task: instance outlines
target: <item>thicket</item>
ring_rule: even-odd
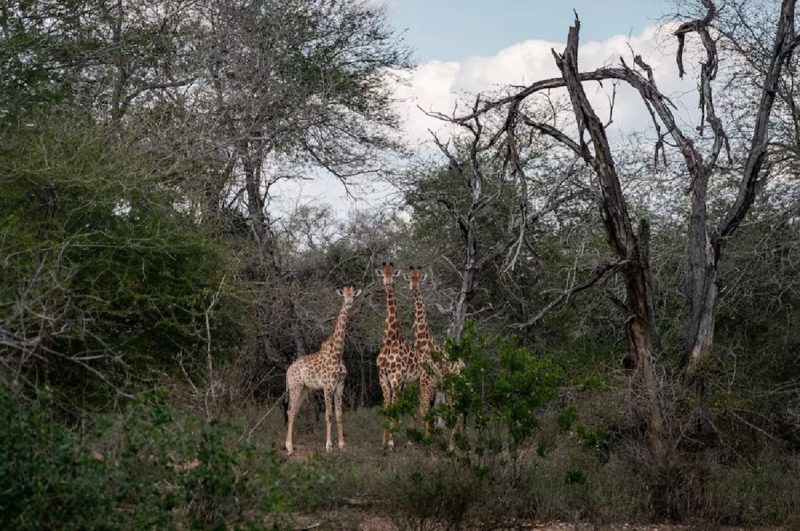
[[[120,412],[95,417],[92,428],[80,436],[53,416],[53,397],[44,393],[33,402],[17,389],[3,384],[0,388],[0,523],[6,529],[57,529],[62,527],[92,529],[173,528],[233,528],[284,529],[290,526],[289,512],[313,506],[330,486],[333,475],[315,462],[286,464],[275,448],[253,446],[243,437],[241,427],[225,420],[211,420],[168,405],[162,392],[142,395]]]
[[[440,155],[389,170],[402,150],[386,74],[408,67],[408,54],[374,5],[338,1],[186,2],[78,0],[10,3],[0,9],[0,526],[5,528],[286,526],[291,511],[338,507],[367,492],[414,528],[512,517],[603,522],[669,520],[739,524],[797,524],[800,433],[800,189],[797,185],[796,60],[787,61],[772,122],[774,138],[755,202],[719,261],[713,349],[691,378],[682,368],[687,315],[687,224],[686,179],[669,148],[657,165],[637,141],[613,148],[631,216],[646,221],[658,342],[653,352],[671,447],[667,463],[654,463],[644,443],[648,429],[637,419],[637,367],[629,355],[623,267],[610,253],[594,174],[538,135],[520,136],[515,144],[483,145],[477,129],[438,144]],[[387,457],[376,450],[385,415],[405,416],[415,409],[415,394],[383,414],[375,364],[384,317],[383,290],[372,274],[377,263],[424,266],[429,278],[422,287],[431,328],[466,365],[462,375],[445,378],[451,401],[432,410],[446,422],[425,442],[417,431],[400,431],[420,447]],[[285,462],[271,443],[282,427],[261,415],[284,392],[284,370],[298,355],[313,352],[330,331],[339,303],[335,289],[346,283],[365,289],[351,313],[343,359],[347,365],[345,432],[351,452],[302,465]],[[391,182],[398,196],[343,219],[323,204],[279,205],[276,189],[284,180],[298,182],[325,170],[345,185]],[[776,3],[752,21],[764,25],[746,41],[725,36],[719,55],[743,68],[741,88],[721,95],[720,115],[738,127],[752,105]],[[707,209],[718,215],[735,195],[740,156],[714,172]],[[414,315],[403,277],[397,279],[400,320],[408,332]],[[453,454],[445,454],[448,430],[466,417]],[[730,136],[735,153],[749,132]],[[721,17],[718,30],[742,28]],[[689,380],[700,375],[702,393]]]
[[[206,355],[221,360],[229,359],[242,339],[246,304],[234,303],[236,258],[227,251],[224,242],[196,222],[193,212],[182,209],[181,198],[170,184],[176,174],[189,171],[182,162],[132,143],[131,138],[67,115],[52,117],[34,116],[0,133],[0,186],[3,192],[0,198],[0,299],[4,342],[3,369],[8,380],[28,383],[32,388],[51,387],[62,398],[80,408],[102,404],[114,395],[113,389],[129,395],[133,390],[156,386],[165,377],[177,377],[183,370],[193,375],[206,369]]]

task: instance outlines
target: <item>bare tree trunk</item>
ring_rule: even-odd
[[[461,275],[461,287],[456,302],[452,317],[450,334],[457,342],[461,341],[464,325],[466,318],[469,303],[474,295],[476,276],[476,242],[473,228],[471,226],[465,237],[465,256],[464,269]]]
[[[714,150],[705,165],[686,163],[692,177],[692,207],[689,230],[688,254],[689,258],[689,282],[687,288],[689,312],[683,366],[696,367],[698,362],[707,358],[713,345],[714,323],[719,292],[717,282],[722,249],[727,238],[731,237],[752,206],[761,183],[761,169],[767,155],[769,123],[784,64],[788,61],[798,43],[794,28],[794,20],[796,0],[782,0],[781,8],[769,68],[765,77],[753,131],[753,135],[736,200],[715,228],[709,229],[706,194],[709,177],[723,142],[728,142],[715,115],[710,84],[716,73],[716,46],[707,30],[716,13],[714,2],[704,0],[708,13],[705,19],[684,24],[677,32],[681,45],[685,34],[693,31],[700,34],[708,54],[708,60],[703,64],[701,76],[701,104],[716,137]],[[682,58],[679,50],[678,61],[682,71]],[[682,146],[685,155],[692,150]]]
[[[716,285],[717,269],[717,252],[709,236],[707,228],[708,221],[706,192],[709,176],[708,171],[702,171],[694,180],[692,191],[691,206],[687,245],[688,265],[687,293],[689,320],[688,318],[685,351],[690,359],[697,359],[709,353],[713,343],[714,321],[714,312],[718,290]]]
[[[121,120],[124,113],[124,109],[123,102],[125,87],[128,80],[128,73],[126,65],[127,58],[118,51],[115,55],[115,61],[114,65],[115,71],[114,75],[110,106],[110,114],[111,122],[116,124]],[[122,38],[122,30],[125,13],[122,0],[118,0],[116,4],[116,14],[112,31],[112,42],[114,46],[121,49],[123,45]]]
[[[570,28],[566,49],[562,55],[556,55],[556,61],[568,90],[579,128],[580,144],[572,146],[594,170],[600,183],[602,216],[611,247],[622,264],[621,269],[626,285],[626,299],[622,305],[626,313],[626,325],[630,355],[635,364],[633,390],[637,396],[635,411],[644,424],[646,441],[651,455],[658,465],[665,464],[668,448],[668,432],[665,424],[661,388],[657,373],[654,353],[658,340],[655,312],[655,302],[649,266],[649,226],[645,219],[641,221],[638,238],[633,229],[603,124],[594,111],[585,94],[578,72],[578,40],[580,24],[577,18],[574,26]],[[594,152],[593,156],[584,138],[585,131],[589,132]]]

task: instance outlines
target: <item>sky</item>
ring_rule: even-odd
[[[421,62],[433,60],[455,61],[478,55],[493,55],[502,49],[525,40],[534,39],[558,42],[563,41],[574,18],[573,9],[577,12],[582,22],[582,39],[598,41],[616,35],[636,34],[657,22],[674,7],[670,0],[390,0],[387,5],[391,22],[415,53],[416,59]]]
[[[631,48],[651,65],[658,85],[678,106],[676,117],[682,126],[696,121],[696,80],[691,69],[683,81],[678,77],[675,56],[677,42],[672,33],[675,23],[660,24],[674,6],[673,0],[367,0],[386,6],[389,20],[413,51],[416,67],[404,75],[404,82],[395,86],[396,108],[408,146],[419,153],[431,153],[431,130],[445,139],[449,131],[443,123],[427,115],[423,110],[451,113],[478,92],[493,91],[511,84],[522,85],[559,75],[550,49],[563,50],[568,29],[574,20],[573,7],[581,18],[579,66],[582,71],[619,63],[620,56],[632,65]],[[331,205],[338,218],[345,218],[352,209],[367,209],[382,204],[394,191],[389,186],[378,184],[352,188],[360,193],[357,200],[348,197],[343,186],[330,176],[322,176],[299,184],[289,183],[275,191],[282,193],[276,204],[277,208],[315,201]],[[611,135],[646,131],[650,126],[650,118],[636,93],[628,87],[621,87],[617,94]],[[610,88],[587,84],[586,91],[599,116],[608,116]]]

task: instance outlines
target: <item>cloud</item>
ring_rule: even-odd
[[[422,64],[404,77],[404,84],[397,87],[398,109],[411,144],[422,143],[430,140],[429,129],[446,135],[447,129],[440,120],[426,115],[423,110],[450,114],[456,109],[463,113],[476,93],[496,91],[510,85],[526,85],[538,80],[559,76],[551,50],[563,51],[565,44],[538,40],[528,40],[503,49],[491,56],[473,57],[456,62],[430,61]],[[672,35],[671,26],[651,27],[646,28],[637,36],[617,35],[603,41],[588,41],[579,47],[579,64],[582,71],[590,70],[606,65],[617,65],[622,57],[629,65],[633,63],[632,51],[641,55],[653,69],[657,84],[678,106],[678,121],[689,122],[696,117],[696,81],[689,75],[683,81],[679,78],[675,58],[677,43]],[[619,133],[647,130],[650,126],[650,117],[635,91],[626,86],[618,86],[613,128]],[[607,117],[609,109],[609,99],[612,93],[611,82],[601,87],[596,83],[584,85],[599,116]]]
[[[424,110],[449,114],[466,111],[477,92],[496,91],[512,85],[526,85],[538,80],[559,76],[551,50],[562,51],[566,44],[539,40],[527,40],[501,50],[490,56],[473,57],[448,62],[433,60],[421,64],[412,71],[399,74],[400,81],[395,84],[396,108],[403,124],[403,131],[412,146],[420,146],[420,153],[432,153],[430,129],[445,139],[451,130],[441,121],[425,114]],[[677,43],[672,34],[674,26],[648,27],[636,36],[617,35],[603,41],[587,41],[579,47],[579,67],[584,71],[619,63],[621,57],[632,65],[632,51],[641,55],[653,69],[656,81],[661,91],[671,98],[678,108],[675,112],[679,125],[696,124],[698,120],[696,82],[691,68],[683,81],[679,78],[675,58]],[[332,206],[338,217],[343,218],[351,208],[382,204],[394,189],[386,183],[371,182],[371,191],[357,190],[360,201],[354,202],[346,196],[345,189],[334,177],[318,172],[312,181],[301,183],[287,181],[274,189],[278,195],[275,207],[285,211],[298,202],[321,201]],[[619,140],[628,133],[648,131],[652,128],[651,119],[638,94],[627,86],[619,86],[617,93],[610,138]],[[585,88],[598,115],[604,120],[608,115],[611,84],[586,83]],[[686,49],[697,49],[698,45],[690,35]],[[687,67],[694,63],[687,58]]]

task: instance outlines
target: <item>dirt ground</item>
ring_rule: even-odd
[[[337,507],[306,514],[293,514],[294,528],[298,530],[312,530],[402,531],[410,530],[445,531],[446,526],[437,526],[431,521],[419,522],[401,514],[395,514],[375,498],[367,497],[363,499],[351,499]],[[386,459],[392,453],[398,458],[415,455],[420,450],[412,445],[408,446],[400,435],[396,451],[388,453],[380,446],[381,427],[379,417],[367,412],[363,411],[346,416],[346,445],[343,451],[334,447],[332,457],[355,459],[366,472],[375,472],[392,463]],[[471,522],[460,528],[469,530],[620,531],[668,531],[701,530],[728,531],[777,531],[789,528],[764,526],[751,528],[722,526],[710,524],[699,525],[643,524],[626,523],[595,525],[588,523],[580,523],[511,520],[502,522]],[[295,437],[295,454],[288,459],[306,462],[314,455],[324,456],[324,422],[314,422],[313,416],[307,410],[300,421]],[[281,447],[285,433],[282,419],[274,419],[262,432],[261,436],[272,441],[276,447]]]
[[[663,524],[659,525],[622,524],[606,525],[595,525],[586,523],[574,524],[570,523],[513,521],[501,523],[464,525],[463,529],[474,530],[510,531],[516,530],[567,531],[681,531],[704,530],[727,531],[781,531],[785,528],[771,527],[763,527],[753,528],[676,525]],[[406,522],[373,512],[354,510],[350,511],[338,511],[313,515],[298,515],[295,519],[295,530],[347,530],[370,531],[404,531],[408,529],[419,529],[410,522]],[[433,531],[445,531],[446,527],[422,527],[422,529]]]

